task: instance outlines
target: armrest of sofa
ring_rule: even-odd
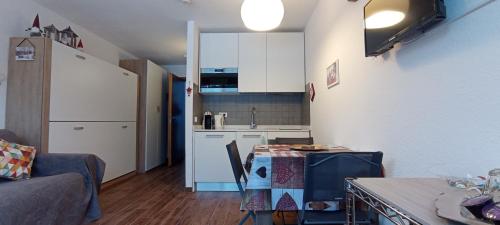
[[[38,177],[49,176],[72,172],[80,173],[84,178],[86,183],[93,185],[96,189],[97,193],[99,193],[105,169],[105,163],[101,159],[94,155],[88,154],[68,154],[50,153],[48,154],[37,154],[34,161],[32,171],[32,177]]]
[[[98,199],[105,168],[105,163],[101,159],[94,155],[88,154],[58,154],[51,153],[47,154],[37,154],[32,168],[32,177],[40,177],[57,175],[72,172],[81,174],[83,176],[86,190],[90,200],[86,217],[86,223],[89,223],[94,220],[100,218],[102,214]]]

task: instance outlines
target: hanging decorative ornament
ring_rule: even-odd
[[[191,82],[188,83],[188,88],[186,90],[188,96],[191,96],[193,89],[191,87]]]
[[[277,28],[281,23],[283,19],[284,15],[284,6],[282,0],[245,0],[241,7],[241,17],[246,27],[252,30],[257,31],[268,31]]]
[[[25,30],[30,32],[30,37],[38,37],[42,36],[41,30],[40,28],[39,15],[37,14],[34,20],[31,28],[28,28]]]
[[[315,97],[315,89],[313,83],[311,83],[313,82],[309,83],[309,91],[310,101],[313,102]]]

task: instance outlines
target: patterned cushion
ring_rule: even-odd
[[[31,169],[35,156],[36,152],[35,148],[29,146],[25,146],[8,142],[0,138],[0,177],[14,180],[21,179],[25,179],[30,178],[31,173]]]

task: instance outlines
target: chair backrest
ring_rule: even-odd
[[[313,137],[305,138],[282,138],[278,137],[275,139],[275,143],[278,144],[303,144],[310,145],[314,144],[314,142]]]
[[[382,177],[382,169],[381,169],[383,153],[381,152],[343,152],[341,153],[311,153],[306,155],[305,166],[305,183],[303,200],[305,206],[306,202],[323,201],[336,201],[344,199],[346,194],[345,189],[345,178],[372,177]]]
[[[232,141],[230,144],[226,145],[227,150],[230,161],[235,179],[241,195],[242,195],[242,198],[244,194],[244,190],[241,183],[241,178],[243,177],[245,184],[248,182],[241,160],[238,148],[236,142],[237,141]]]

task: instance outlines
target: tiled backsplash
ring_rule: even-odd
[[[309,104],[304,104],[305,94],[301,93],[296,93],[292,94],[250,94],[228,95],[203,95],[203,111],[210,111],[214,113],[227,112],[228,116],[225,121],[227,125],[245,125],[250,124],[252,107],[256,107],[256,120],[258,125],[309,125]]]

